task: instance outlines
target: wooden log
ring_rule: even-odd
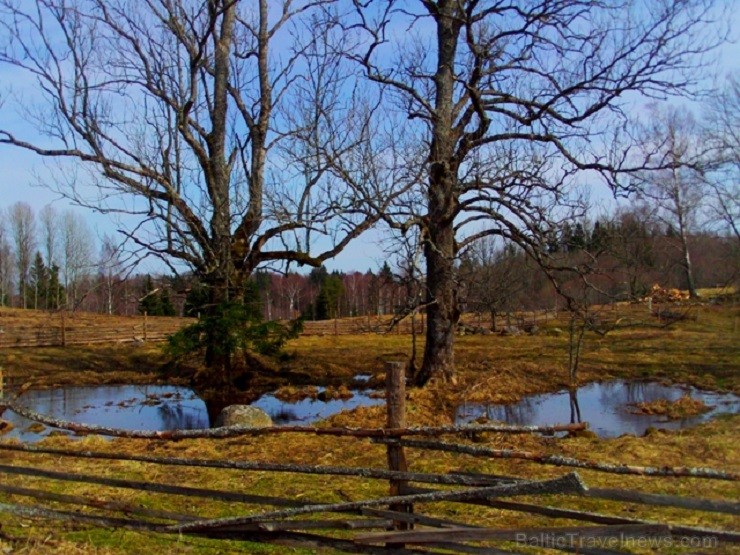
[[[735,543],[740,543],[740,533],[725,530],[696,527],[637,519],[613,515],[609,515],[569,509],[511,501],[506,501],[495,499],[476,499],[463,501],[465,503],[546,516],[554,518],[562,518],[609,525],[635,524],[646,525],[666,525],[674,536],[715,538],[719,541]],[[412,494],[433,492],[438,490],[407,488],[406,493]]]
[[[461,543],[445,542],[441,541],[439,542],[430,542],[423,545],[427,549],[443,550],[455,553],[464,553],[474,555],[510,555],[515,552],[508,550],[499,549],[490,547],[481,547],[473,546]]]
[[[323,529],[330,530],[378,529],[383,529],[388,527],[393,523],[387,519],[362,519],[352,520],[330,519],[328,520],[305,520],[283,521],[272,521],[255,523],[253,526],[257,529],[268,531],[295,530]]]
[[[682,467],[646,467],[622,464],[601,463],[554,455],[546,455],[529,452],[506,449],[494,449],[486,447],[450,443],[438,441],[394,439],[388,438],[374,438],[375,442],[383,444],[394,442],[407,447],[457,453],[489,458],[512,459],[528,460],[536,463],[549,465],[570,467],[617,474],[669,477],[689,477],[736,481],[740,480],[739,474],[708,468]]]
[[[668,506],[692,510],[723,513],[735,515],[740,515],[740,503],[720,500],[684,497],[671,495],[655,494],[629,490],[602,488],[589,488],[585,495],[589,497],[618,501],[661,506]]]
[[[396,520],[404,520],[409,523],[441,528],[455,528],[466,527],[477,528],[477,526],[462,523],[445,519],[438,518],[416,513],[412,514],[398,512],[396,511],[371,508],[361,509],[361,513],[365,515]]]
[[[391,429],[402,429],[406,427],[405,409],[406,391],[406,380],[404,364],[400,362],[388,362],[386,366],[386,397],[387,415],[386,428]],[[387,460],[389,470],[396,472],[408,472],[408,466],[403,447],[398,445],[387,444]],[[389,496],[400,496],[401,489],[409,482],[391,478]],[[389,507],[391,511],[409,514],[413,513],[413,504],[394,504]],[[412,527],[409,523],[403,520],[398,520],[393,522],[393,528],[397,530],[406,530]]]
[[[424,483],[473,486],[491,486],[511,482],[510,478],[505,480],[483,475],[447,474],[436,474],[389,471],[385,469],[303,465],[284,463],[269,463],[245,461],[196,459],[186,458],[158,457],[153,456],[89,451],[81,451],[69,449],[50,448],[33,445],[0,444],[0,450],[21,452],[87,459],[132,461],[163,465],[228,469],[251,471],[285,472],[307,474],[353,476],[365,478],[388,480],[394,479]]]
[[[420,503],[446,501],[460,501],[470,499],[527,495],[581,493],[586,489],[577,473],[571,473],[555,479],[537,482],[524,482],[484,488],[477,488],[454,491],[440,491],[415,495],[393,496],[361,501],[329,504],[309,505],[297,508],[270,512],[254,515],[205,520],[197,522],[174,525],[169,529],[184,532],[201,531],[262,521],[288,518],[302,514],[329,512],[355,511],[368,507],[401,503]]]
[[[270,543],[276,545],[294,548],[305,548],[313,550],[323,552],[323,548],[329,548],[342,553],[362,553],[370,555],[394,555],[429,554],[427,550],[406,549],[400,548],[393,549],[368,545],[360,545],[348,540],[303,532],[284,531],[270,532],[265,531],[257,532],[226,531],[218,529],[205,531],[189,534],[192,535],[213,538],[226,539],[247,540],[251,542]]]
[[[490,425],[425,427],[396,429],[378,428],[341,428],[298,426],[290,426],[257,428],[237,426],[203,429],[164,431],[125,430],[102,426],[81,424],[44,415],[15,403],[8,403],[8,408],[14,412],[29,419],[54,427],[81,433],[96,434],[118,437],[150,439],[172,440],[202,438],[210,438],[214,439],[289,433],[297,433],[321,435],[374,438],[394,438],[412,435],[439,436],[437,435],[482,432],[513,433],[538,433],[549,434],[561,431],[573,431],[585,429],[585,424],[564,425],[543,427],[529,426],[510,426]]]
[[[633,525],[549,527],[510,529],[476,528],[392,532],[380,533],[355,537],[354,542],[362,543],[401,542],[415,544],[423,544],[442,540],[449,541],[511,541],[526,545],[533,543],[551,543],[555,546],[563,540],[567,543],[573,542],[573,547],[577,547],[581,541],[599,538],[629,539],[634,538],[666,538],[671,535],[667,526],[657,524],[647,525]]]
[[[66,521],[76,523],[84,523],[93,524],[104,527],[115,528],[121,528],[144,531],[165,531],[162,525],[143,521],[117,518],[103,517],[78,513],[53,510],[36,507],[31,507],[13,504],[0,503],[0,512],[11,514],[21,517],[28,518],[43,518]]]
[[[657,494],[632,490],[589,487],[584,495],[588,497],[659,506],[668,506],[692,510],[722,513],[736,515],[740,514],[740,503],[722,500],[677,496],[673,495]],[[493,475],[469,472],[456,474],[477,478],[481,480],[489,479],[501,482],[516,482],[523,479],[511,476]]]
[[[139,516],[183,522],[197,520],[196,517],[173,512],[149,509],[115,501],[91,498],[82,496],[56,493],[14,486],[0,484],[0,491],[9,494],[56,502],[88,507]]]
[[[391,550],[359,546],[350,541],[340,539],[286,531],[270,532],[265,531],[257,532],[248,532],[246,538],[243,531],[210,531],[198,535],[213,537],[247,539],[251,541],[268,542],[279,544],[315,547],[329,547],[351,553],[365,553],[373,555],[404,555],[418,553],[423,553],[415,550],[401,549]],[[140,531],[162,532],[173,533],[157,524],[137,520],[109,518],[19,505],[0,503],[0,512],[11,514],[25,518],[41,518],[96,525],[109,528],[122,528]]]
[[[288,507],[301,507],[310,501],[301,502],[279,497],[260,496],[235,492],[183,486],[175,486],[151,482],[99,477],[74,473],[67,473],[42,469],[4,465],[0,465],[0,473],[41,477],[56,480],[95,484],[113,487],[170,494],[214,499],[252,504]]]

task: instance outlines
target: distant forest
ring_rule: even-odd
[[[588,303],[641,299],[655,283],[667,288],[687,289],[689,279],[680,237],[672,226],[653,216],[644,206],[620,211],[613,216],[565,223],[545,242],[548,258],[559,266],[547,274],[532,258],[514,244],[487,238],[463,253],[457,266],[458,296],[462,312],[474,312],[492,318],[512,311],[556,308],[564,304],[553,283],[553,279],[571,295],[585,295]],[[70,213],[57,213],[48,207],[36,215],[22,202],[2,212],[0,231],[0,305],[52,311],[61,308],[122,315],[142,314],[197,317],[207,303],[207,293],[192,275],[144,275],[132,273],[125,256],[108,236],[97,249],[92,235],[81,220]],[[304,273],[257,270],[243,289],[244,301],[260,318],[285,320],[302,316],[310,321],[355,316],[402,314],[421,300],[424,286],[418,272],[410,271],[408,261],[400,257],[377,268],[364,271],[328,272],[323,266]],[[691,264],[689,272],[697,288],[730,286],[740,278],[740,251],[736,237],[708,231],[688,235]]]

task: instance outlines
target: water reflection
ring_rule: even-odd
[[[51,417],[78,423],[130,430],[154,430],[158,431],[209,428],[209,418],[206,403],[188,388],[173,386],[152,386],[121,385],[94,387],[71,387],[48,390],[28,390],[18,398],[18,403],[34,411]],[[385,400],[370,397],[369,392],[352,391],[353,395],[350,399],[325,401],[306,399],[291,403],[278,400],[272,394],[261,397],[253,405],[265,410],[277,425],[310,424],[344,410],[351,410],[358,407],[382,404]],[[71,435],[73,433],[42,426],[8,410],[3,415],[4,419],[10,421],[15,428],[0,438],[17,438],[25,442],[34,442],[55,432]],[[319,386],[319,393],[325,389]]]
[[[568,392],[570,408],[570,424],[578,423],[582,422],[580,407],[577,394],[578,393],[578,389],[574,387],[568,389]]]
[[[207,428],[209,424],[205,403],[189,389],[175,386],[126,386],[71,387],[48,390],[28,390],[18,398],[18,403],[44,415],[79,423],[131,430],[166,430]],[[3,417],[14,425],[14,430],[1,437],[6,438],[17,438],[23,441],[36,441],[48,435],[53,429],[47,428],[37,432],[33,422],[7,410]]]
[[[353,396],[348,399],[340,399],[324,401],[308,398],[293,402],[281,401],[271,394],[264,395],[256,401],[252,405],[264,410],[273,420],[276,425],[291,425],[310,424],[345,410],[351,410],[363,406],[372,406],[384,404],[386,400],[371,397],[368,393],[352,389]],[[318,391],[322,392],[325,388],[319,386]]]
[[[588,421],[592,431],[603,437],[616,437],[623,434],[642,435],[649,426],[667,429],[678,429],[695,425],[723,412],[740,413],[740,397],[732,394],[722,394],[695,389],[644,382],[611,381],[589,384],[575,390],[567,390],[550,394],[528,396],[515,405],[478,404],[470,403],[461,405],[457,410],[456,419],[458,423],[472,422],[482,417],[515,425],[550,425],[560,423]],[[674,401],[687,394],[715,408],[705,414],[669,421],[659,415],[644,415],[630,413],[628,405],[641,402],[651,402],[661,399]]]

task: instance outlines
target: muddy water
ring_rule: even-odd
[[[471,422],[481,418],[516,425],[548,425],[573,422],[588,422],[591,430],[601,437],[615,437],[625,434],[642,435],[650,427],[666,429],[679,429],[689,427],[705,421],[721,413],[740,413],[740,397],[732,394],[721,394],[688,387],[670,386],[649,382],[610,381],[590,384],[578,388],[574,395],[567,391],[529,396],[512,405],[470,403],[459,406],[455,417],[458,423]],[[668,420],[662,416],[635,414],[631,410],[630,404],[656,401],[660,399],[674,401],[687,394],[713,407],[708,413],[676,420]]]

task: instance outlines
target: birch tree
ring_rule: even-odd
[[[24,202],[18,202],[9,208],[9,221],[14,248],[19,298],[19,304],[23,309],[28,307],[27,291],[31,266],[36,245],[36,225],[33,211],[29,204]]]
[[[91,232],[83,220],[74,211],[68,210],[62,214],[60,225],[60,232],[61,268],[67,308],[75,309],[81,300],[80,288],[83,278],[90,273],[93,265],[92,255],[93,251],[93,241]]]
[[[691,114],[684,110],[674,108],[663,111],[652,111],[649,124],[643,127],[642,147],[645,152],[645,158],[664,168],[659,171],[638,172],[635,179],[641,195],[655,208],[657,217],[667,226],[675,230],[681,255],[680,263],[691,298],[698,297],[690,251],[690,234],[697,229],[705,197],[705,186],[704,173],[710,150],[703,143],[698,125]]]
[[[11,245],[8,234],[8,230],[5,225],[6,219],[5,210],[0,210],[0,306],[9,305],[12,288],[13,258],[14,258]]]
[[[709,198],[712,215],[719,229],[728,231],[735,238],[738,248],[740,248],[740,72],[728,77],[723,89],[709,101],[704,124],[704,136],[712,148],[711,170],[706,177],[710,193]]]

